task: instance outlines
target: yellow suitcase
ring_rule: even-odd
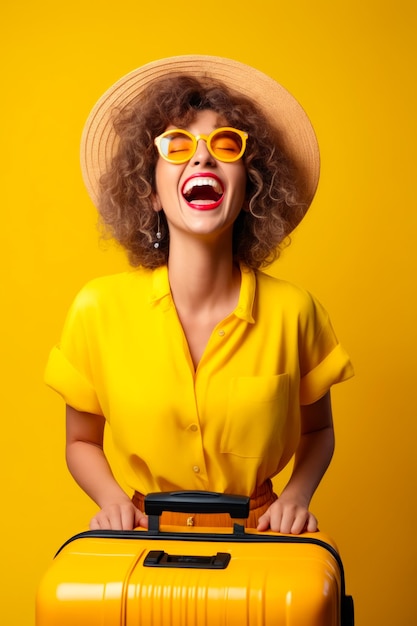
[[[70,538],[59,551],[46,572],[38,588],[35,626],[354,626],[353,598],[346,595],[343,565],[333,540],[321,532],[294,536],[245,529],[237,523],[231,528],[187,528],[167,526],[159,528],[159,517],[164,510],[194,513],[203,512],[229,512],[233,518],[246,518],[249,510],[249,498],[202,492],[181,492],[168,494],[150,494],[145,501],[145,510],[149,516],[149,530],[119,531],[87,531]]]

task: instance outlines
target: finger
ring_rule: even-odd
[[[297,518],[296,510],[292,507],[286,507],[283,512],[280,519],[278,520],[279,524],[277,524],[277,531],[286,534],[291,534],[292,530]],[[304,519],[303,524],[304,526],[305,521]]]
[[[317,519],[314,515],[310,513],[309,516],[306,527],[306,531],[309,532],[317,532],[318,530],[318,523]]]
[[[115,507],[117,508],[112,508],[108,511],[107,516],[107,520],[103,522],[107,524],[105,528],[111,530],[123,530],[123,519],[122,512],[119,507]]]
[[[105,516],[101,510],[90,522],[89,526],[91,530],[106,530],[111,528],[110,521],[106,515]]]
[[[137,521],[136,526],[137,526],[148,529],[148,517],[144,514],[139,511],[139,517]]]
[[[132,530],[135,525],[135,510],[132,505],[128,507],[123,507],[120,512],[120,522],[121,530]]]
[[[133,510],[134,512],[134,528],[139,527],[147,528],[148,526],[148,519],[147,517],[141,510],[134,506]]]
[[[290,528],[290,533],[297,535],[301,533],[306,529],[309,519],[309,515],[308,511],[299,511],[296,516]]]
[[[268,509],[263,515],[259,517],[258,521],[257,530],[260,531],[264,531],[269,529],[270,527],[270,520],[271,516],[270,509]]]
[[[90,530],[96,530],[100,529],[100,526],[98,521],[96,518],[92,518],[90,521],[89,526]]]
[[[97,513],[95,517],[91,520],[90,525],[90,529],[109,530],[123,530],[122,513],[118,506],[111,506],[106,509],[103,509]]]
[[[269,527],[271,531],[278,532],[283,532],[281,529],[283,517],[283,512],[281,506],[272,506],[268,509],[269,517]]]

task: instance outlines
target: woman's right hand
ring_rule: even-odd
[[[136,507],[129,497],[116,481],[103,450],[103,443],[105,420],[103,416],[78,411],[71,406],[67,406],[66,435],[66,456],[69,469],[72,475],[85,492],[96,502],[100,509],[90,522],[90,530],[130,530],[139,526],[147,528],[148,524],[147,516]]]
[[[139,527],[148,528],[148,517],[138,509],[128,498],[125,502],[120,502],[110,503],[106,505],[94,516],[90,522],[90,530],[132,530]]]

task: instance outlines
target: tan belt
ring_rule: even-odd
[[[165,525],[188,526],[213,527],[231,527],[236,522],[248,528],[256,528],[258,524],[258,519],[278,497],[273,491],[272,483],[269,479],[257,488],[250,498],[250,511],[248,519],[232,519],[227,513],[213,514],[198,513],[194,514],[185,513],[163,512],[160,519],[160,523]],[[144,495],[136,491],[131,499],[134,505],[142,511],[144,511]]]

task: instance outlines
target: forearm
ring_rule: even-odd
[[[317,431],[308,432],[301,435],[300,441],[295,456],[293,471],[290,479],[280,496],[288,496],[300,499],[308,506],[314,493],[329,465],[334,451],[334,433],[333,426],[330,425]]]
[[[310,501],[322,478],[331,460],[334,449],[334,434],[330,396],[330,391],[312,405],[301,406],[301,437],[296,451],[292,475],[279,497],[259,519],[258,530],[270,529],[277,532],[298,534],[304,531],[313,532],[317,531],[317,519],[309,510]]]
[[[147,527],[147,517],[135,507],[132,501],[119,485],[114,477],[110,466],[104,454],[103,446],[105,423],[105,418],[101,415],[97,415],[79,411],[67,405],[66,434],[66,456],[68,468],[76,481],[86,494],[90,496],[100,508],[99,512],[94,516],[90,523],[90,529],[101,529],[130,530],[140,525]]]
[[[122,502],[129,499],[127,495],[118,484],[114,477],[106,457],[102,448],[89,442],[79,441],[74,441],[67,444],[66,453],[67,464],[70,472],[79,485],[96,503],[101,509],[109,503]]]

